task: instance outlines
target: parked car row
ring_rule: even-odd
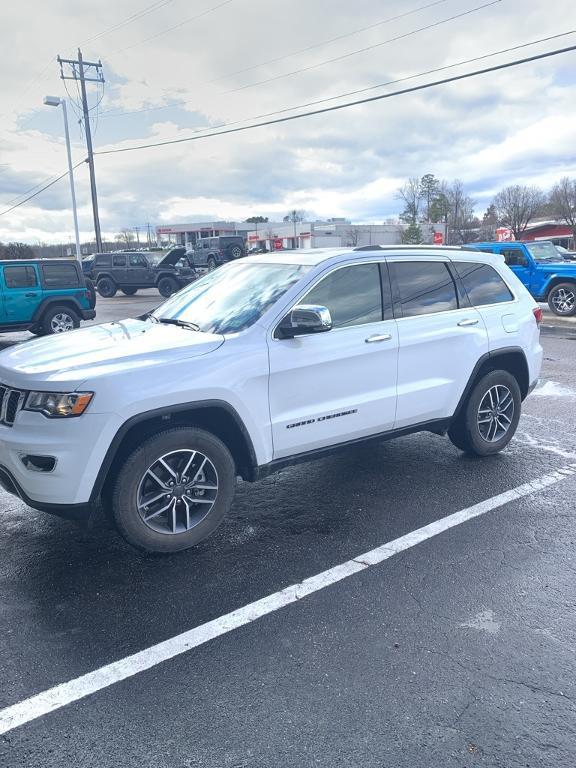
[[[163,297],[167,298],[195,279],[206,271],[211,271],[226,262],[246,256],[246,250],[243,238],[234,236],[221,236],[201,239],[191,251],[182,246],[174,247],[165,254],[141,251],[121,251],[95,254],[85,258],[82,263],[84,274],[94,282],[101,297],[111,298],[119,291],[125,295],[131,296],[141,289],[156,288]]]

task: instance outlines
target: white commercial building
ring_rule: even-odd
[[[187,223],[157,226],[156,231],[158,240],[164,244],[172,243],[192,248],[197,241],[206,237],[238,235],[244,237],[248,248],[260,248],[272,251],[284,249],[328,247],[358,247],[372,245],[393,245],[402,243],[402,234],[406,226],[401,223],[373,224],[354,224],[341,217],[321,221],[289,222],[268,222],[257,224],[220,221]],[[424,242],[445,242],[445,224],[421,224],[420,226]]]

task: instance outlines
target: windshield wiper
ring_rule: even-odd
[[[181,327],[187,328],[194,331],[201,331],[200,326],[192,322],[186,321],[180,319],[174,318],[165,318],[162,317],[158,318],[154,318],[160,323],[175,325]]]

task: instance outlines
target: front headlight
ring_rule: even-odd
[[[28,395],[24,406],[24,410],[39,412],[48,417],[54,418],[73,417],[81,415],[87,408],[93,397],[94,393],[90,392],[74,393],[53,393],[32,391]]]

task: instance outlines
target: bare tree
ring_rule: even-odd
[[[127,229],[125,229],[116,235],[114,239],[119,243],[126,244],[124,245],[128,246],[135,241],[135,236],[133,232]]]
[[[440,193],[446,228],[446,244],[461,244],[469,242],[475,239],[475,230],[477,222],[474,217],[475,202],[466,192],[462,181],[457,179],[450,184],[442,183]]]
[[[501,190],[495,197],[493,203],[500,223],[512,230],[516,239],[520,239],[529,224],[543,204],[545,199],[543,192],[538,188],[533,186],[513,185]]]
[[[572,179],[565,177],[553,186],[550,196],[550,203],[555,215],[566,223],[567,226],[571,228],[573,236],[576,240],[576,179]]]
[[[354,247],[358,246],[360,239],[361,235],[363,231],[361,227],[352,225],[349,229],[346,230],[346,243],[347,247]]]
[[[294,247],[297,248],[298,247],[297,224],[305,220],[306,212],[301,209],[293,209],[284,217],[283,222],[290,222],[293,224],[294,232]]]
[[[404,204],[404,209],[400,215],[400,218],[407,223],[415,223],[419,220],[421,204],[423,200],[422,194],[421,181],[417,178],[409,178],[403,185],[396,190],[396,198],[402,200]]]

